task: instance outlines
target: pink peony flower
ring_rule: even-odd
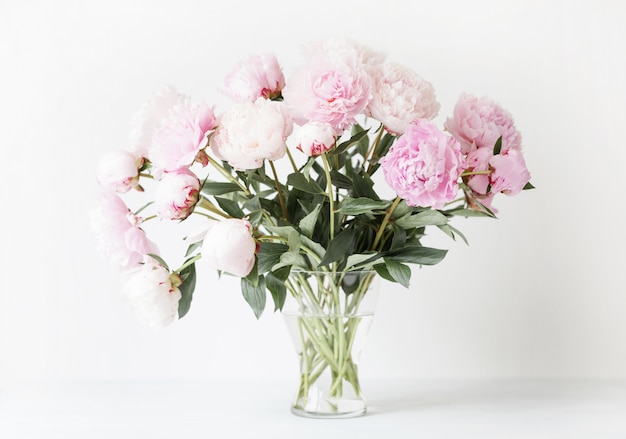
[[[418,118],[433,119],[438,113],[440,106],[436,99],[434,89],[430,83],[424,80],[412,70],[404,66],[393,63],[386,63],[370,69],[373,80],[373,97],[367,108],[369,115],[381,122],[390,133],[397,135],[404,133],[409,123]]]
[[[466,165],[460,151],[460,146],[458,141],[442,132],[432,123],[424,119],[418,119],[407,127],[405,132],[390,149],[387,155],[380,160],[385,179],[398,195],[406,200],[407,204],[414,206],[441,208],[445,203],[454,199],[459,190],[458,179]]]
[[[213,109],[205,104],[192,104],[189,98],[185,97],[170,109],[169,113],[161,122],[153,137],[148,154],[148,157],[154,166],[164,171],[172,171],[191,165],[199,154],[205,147],[208,141],[208,135],[216,126],[216,119]]]
[[[297,143],[296,148],[309,156],[317,156],[328,151],[334,147],[336,141],[337,133],[330,124],[319,122],[309,122],[302,126],[297,132],[295,136]]]
[[[493,148],[481,147],[469,153],[466,159],[467,163],[467,168],[472,171],[479,172],[489,171],[490,169],[489,161],[493,156]],[[478,174],[469,176],[467,179],[468,186],[477,194],[485,195],[488,191],[491,182],[489,174]]]
[[[181,293],[177,286],[180,282],[172,282],[172,277],[168,269],[159,263],[152,257],[146,256],[142,264],[124,273],[124,293],[132,304],[135,312],[142,323],[157,329],[163,328],[178,319],[178,304],[181,297]]]
[[[101,251],[115,264],[124,268],[130,268],[138,265],[146,254],[158,254],[158,247],[147,238],[145,233],[140,227],[141,219],[132,213],[118,195],[110,192],[100,192],[98,204],[90,213],[90,219],[96,242],[96,247]]]
[[[486,195],[490,193],[495,194],[502,192],[512,196],[519,193],[530,179],[530,174],[527,169],[521,152],[517,150],[512,149],[504,153],[494,155],[491,148],[483,147],[475,150],[467,156],[467,161],[468,169],[474,172],[491,171],[491,173],[474,175],[469,176],[467,180],[469,186],[476,195]]]
[[[217,157],[228,162],[233,167],[240,170],[261,168],[265,159],[276,160],[283,157],[286,151],[286,139],[293,131],[293,121],[285,106],[280,102],[271,101],[260,98],[253,103],[246,102],[238,104],[221,115],[218,127],[211,137],[210,144],[211,149]]]
[[[180,102],[186,98],[172,86],[166,86],[154,94],[143,106],[140,111],[133,116],[131,123],[131,129],[129,149],[136,155],[140,157],[147,157],[154,135],[158,129],[163,119],[167,117],[171,109]]]
[[[274,54],[261,54],[259,55],[251,55],[242,61],[229,73],[225,79],[225,86],[224,91],[230,98],[238,102],[253,102],[259,97],[270,99],[279,96],[282,89],[285,85],[285,81],[284,76],[277,59]]]
[[[124,193],[138,186],[139,178],[139,170],[143,161],[141,157],[136,157],[133,153],[123,150],[111,150],[102,157],[98,163],[96,170],[97,180],[102,187],[107,190],[119,193]]]
[[[489,161],[494,170],[491,176],[491,191],[495,193],[504,193],[508,195],[515,195],[519,193],[530,180],[530,174],[526,167],[525,161],[520,151],[516,150],[509,150],[507,152],[493,156]]]
[[[160,218],[174,220],[181,220],[186,218],[192,213],[199,198],[200,182],[197,176],[190,170],[184,168],[176,171],[166,172],[158,182],[157,188],[155,194],[155,206],[157,214]]]
[[[516,130],[512,116],[496,103],[486,97],[478,98],[464,92],[459,98],[453,112],[453,117],[447,119],[444,126],[461,143],[463,153],[466,154],[477,148],[484,147],[493,148],[498,138],[502,135],[502,153],[512,149],[521,150],[521,134]]]
[[[307,65],[296,70],[288,81],[283,91],[285,103],[291,108],[296,122],[302,124],[310,121],[324,122],[330,124],[338,131],[346,128],[355,122],[355,117],[363,112],[371,97],[371,80],[356,52],[352,58],[324,52],[314,54]]]
[[[252,228],[248,220],[244,219],[236,219],[232,218],[218,222],[211,227],[204,238],[202,246],[202,259],[211,268],[221,271],[226,272],[239,277],[244,277],[248,275],[255,264],[256,243],[251,234]]]

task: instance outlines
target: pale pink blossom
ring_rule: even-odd
[[[515,195],[519,193],[530,180],[530,175],[521,152],[517,150],[509,150],[507,152],[493,156],[489,162],[494,171],[491,175],[491,191],[495,193],[503,193],[509,195]]]
[[[170,172],[165,172],[160,180],[158,181],[155,193],[155,208],[158,216],[163,219],[180,220],[187,218],[193,211],[196,204],[199,198],[200,182],[197,176],[188,169],[185,168]]]
[[[189,98],[184,98],[171,108],[168,114],[161,122],[153,137],[148,154],[149,159],[153,165],[163,171],[171,171],[190,166],[201,152],[207,145],[209,133],[216,127],[216,119],[213,108],[203,103],[192,103]]]
[[[368,113],[375,119],[381,122],[390,133],[397,135],[404,133],[409,123],[418,118],[433,119],[438,113],[440,106],[436,98],[433,86],[422,78],[415,72],[407,67],[394,63],[386,63],[370,69],[373,80],[373,96],[367,107]]]
[[[175,275],[175,282],[172,281],[172,276],[168,269],[151,257],[146,255],[142,264],[124,273],[124,282],[123,291],[131,303],[134,311],[142,323],[156,329],[162,328],[174,322],[178,317],[178,304],[181,297],[181,293],[177,286],[180,279]]]
[[[162,120],[166,118],[173,107],[180,102],[186,99],[184,95],[180,93],[173,87],[169,85],[157,91],[145,102],[140,111],[135,114],[131,121],[131,130],[129,148],[134,154],[140,157],[147,157],[154,135],[161,124]]]
[[[337,138],[337,134],[333,127],[329,124],[321,122],[308,122],[298,129],[294,136],[297,144],[296,148],[309,156],[317,156],[328,151],[334,147]]]
[[[387,55],[383,52],[377,51],[372,48],[350,39],[346,38],[334,37],[312,42],[305,47],[305,52],[307,57],[326,56],[330,54],[346,59],[353,60],[362,64],[367,67],[383,63]]]
[[[516,130],[512,116],[498,104],[486,97],[477,97],[462,92],[453,111],[453,117],[447,119],[444,126],[462,144],[462,151],[466,154],[477,148],[484,147],[493,148],[498,138],[502,135],[502,153],[512,149],[521,150],[521,134]]]
[[[252,227],[248,220],[232,218],[217,222],[211,227],[204,238],[202,246],[202,260],[208,267],[240,277],[245,277],[250,273],[255,263],[256,243],[252,235]]]
[[[124,193],[138,186],[139,178],[139,170],[143,161],[141,157],[138,157],[129,151],[117,149],[115,149],[108,152],[101,157],[97,165],[96,172],[97,180],[102,187],[107,190],[119,193]]]
[[[408,126],[405,132],[390,149],[387,155],[380,160],[384,173],[385,180],[394,189],[398,196],[404,198],[408,205],[415,206],[439,208],[456,197],[459,189],[458,180],[461,173],[465,168],[466,164],[461,154],[459,142],[441,131],[432,123],[425,119],[417,119]]]
[[[270,53],[251,55],[246,58],[237,64],[233,70],[226,76],[224,86],[224,92],[232,99],[238,102],[253,102],[260,97],[268,99],[278,97],[282,89],[285,85],[285,79],[281,68],[275,55]]]
[[[313,121],[329,123],[338,131],[345,129],[355,122],[355,117],[364,112],[366,106],[371,98],[371,79],[355,51],[353,57],[343,56],[334,53],[320,52],[313,55],[307,64],[297,69],[288,80],[283,92],[285,102],[292,110],[295,122],[302,125],[308,121]]]
[[[144,230],[140,228],[142,219],[132,213],[121,198],[113,192],[103,192],[99,194],[97,206],[90,213],[91,224],[94,234],[96,247],[108,257],[112,263],[123,268],[130,268],[138,265],[146,254],[159,254],[158,249],[154,243],[149,240]]]
[[[261,168],[265,159],[274,160],[282,158],[286,151],[286,139],[293,131],[293,120],[283,103],[259,98],[254,103],[248,102],[242,102],[232,107],[221,115],[218,126],[210,140],[210,148],[217,157],[228,162],[232,167],[241,170]]]

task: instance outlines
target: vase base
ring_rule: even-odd
[[[357,410],[344,412],[343,411],[337,412],[323,412],[309,411],[291,406],[291,413],[297,416],[301,417],[319,419],[340,419],[353,418],[363,416],[368,412],[365,406]]]

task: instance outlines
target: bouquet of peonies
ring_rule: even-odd
[[[382,278],[408,286],[411,274],[410,264],[431,265],[442,261],[447,251],[421,245],[427,228],[436,228],[453,238],[464,236],[449,221],[454,216],[495,216],[494,198],[500,194],[513,195],[532,187],[521,149],[521,137],[510,114],[490,99],[463,93],[441,129],[432,122],[440,108],[432,85],[406,66],[386,61],[384,55],[351,41],[336,39],[308,45],[304,62],[286,80],[277,58],[271,54],[248,56],[227,75],[222,89],[235,103],[220,113],[208,104],[193,101],[170,86],[161,90],[148,101],[135,118],[129,148],[110,151],[98,162],[99,203],[92,211],[92,224],[99,248],[122,270],[124,289],[144,322],[161,328],[188,313],[196,282],[196,272],[209,269],[241,278],[241,291],[258,319],[271,296],[276,310],[281,310],[288,294],[297,295],[299,290],[291,287],[287,277],[295,270],[341,273],[375,270]],[[183,245],[175,259],[166,258],[148,235],[149,223],[179,231]]]

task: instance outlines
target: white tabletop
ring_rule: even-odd
[[[142,438],[298,438],[448,438],[471,439],[553,438],[574,439],[626,438],[626,381],[533,381],[513,380],[491,381],[380,381],[362,379],[362,385],[369,404],[369,413],[364,417],[340,420],[315,420],[296,417],[290,413],[289,406],[295,383],[288,381],[195,382],[189,381],[64,382],[14,385],[0,389],[0,439],[105,438],[109,439]]]

